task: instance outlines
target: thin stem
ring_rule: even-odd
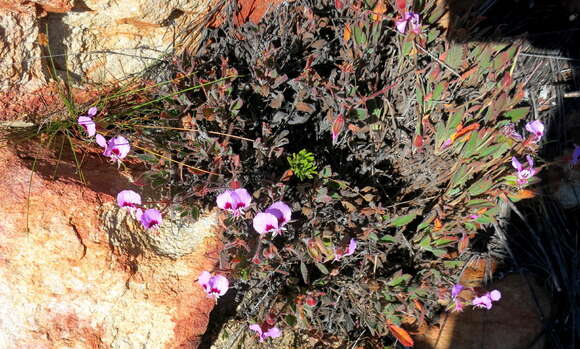
[[[164,129],[177,130],[186,131],[197,132],[200,130],[194,129],[190,129],[174,127],[160,126],[154,126],[142,125],[139,124],[135,125],[130,125],[133,126],[145,128],[155,128]],[[248,138],[240,136],[232,135],[230,134],[213,131],[206,131],[207,133],[212,134],[218,135],[235,138],[251,142],[254,142],[255,140]]]
[[[179,161],[174,160],[163,155],[137,145],[133,144],[132,146],[136,148],[144,151],[151,154],[159,157],[165,160],[176,163],[193,170],[196,171],[204,173],[209,174],[220,176],[220,174],[215,173],[205,170],[191,166]]]

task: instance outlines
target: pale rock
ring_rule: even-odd
[[[196,281],[202,270],[213,270],[221,244],[216,236],[218,211],[206,212],[199,221],[182,221],[167,211],[167,221],[154,231],[145,231],[126,211],[114,205],[116,192],[132,187],[115,167],[97,155],[87,154],[83,168],[87,185],[79,183],[70,154],[64,156],[55,172],[56,161],[45,151],[36,147],[19,147],[15,152],[4,146],[0,148],[0,173],[6,180],[0,181],[0,314],[0,349],[45,348],[110,348],[121,349],[144,348],[149,349],[196,348],[207,326],[209,314],[216,301],[207,297]],[[38,159],[32,172],[32,157]],[[25,161],[16,154],[26,155]]]

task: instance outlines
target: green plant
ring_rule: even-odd
[[[302,181],[306,178],[312,179],[314,174],[316,174],[317,168],[313,154],[304,149],[303,149],[297,153],[294,153],[290,156],[287,159],[291,169],[296,176]]]

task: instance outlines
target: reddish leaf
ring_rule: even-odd
[[[344,9],[344,3],[340,0],[335,0],[335,5],[336,9],[341,10],[343,7]]]
[[[413,142],[414,146],[418,149],[421,149],[423,145],[423,137],[420,135],[416,135]]]
[[[406,330],[393,324],[389,319],[388,321],[388,327],[391,332],[395,338],[397,338],[402,345],[407,347],[411,347],[415,345],[413,340]]]
[[[290,169],[289,169],[285,171],[280,180],[281,182],[288,181],[293,175],[293,171]]]

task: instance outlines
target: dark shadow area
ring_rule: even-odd
[[[527,338],[518,344],[518,348],[577,348],[580,340],[579,282],[580,278],[579,209],[580,186],[572,168],[567,161],[574,144],[580,145],[579,85],[577,76],[580,60],[580,0],[549,0],[447,0],[449,20],[448,40],[455,42],[498,43],[524,42],[515,71],[515,79],[526,83],[527,103],[532,110],[528,120],[539,119],[546,125],[546,132],[539,151],[540,158],[544,160],[540,175],[542,182],[535,187],[537,193],[534,199],[522,201],[507,208],[508,214],[495,228],[487,253],[505,261],[502,271],[519,274],[528,290],[518,295],[507,292],[501,302],[511,303],[524,302],[536,311],[536,315],[526,322],[541,322],[540,330],[534,338]],[[513,311],[513,319],[493,318],[493,312],[483,312],[481,317],[488,317],[486,321],[477,322],[477,326],[468,329],[469,322],[460,320],[471,315],[461,314],[453,331],[450,349],[472,348],[461,339],[470,333],[482,333],[482,348],[515,348],[507,343],[497,343],[493,337],[496,332],[488,326],[505,326],[501,321],[508,321],[514,333],[527,324],[516,318],[517,311]],[[551,296],[551,307],[543,305],[536,288],[539,283]],[[498,303],[498,308],[511,306]]]

